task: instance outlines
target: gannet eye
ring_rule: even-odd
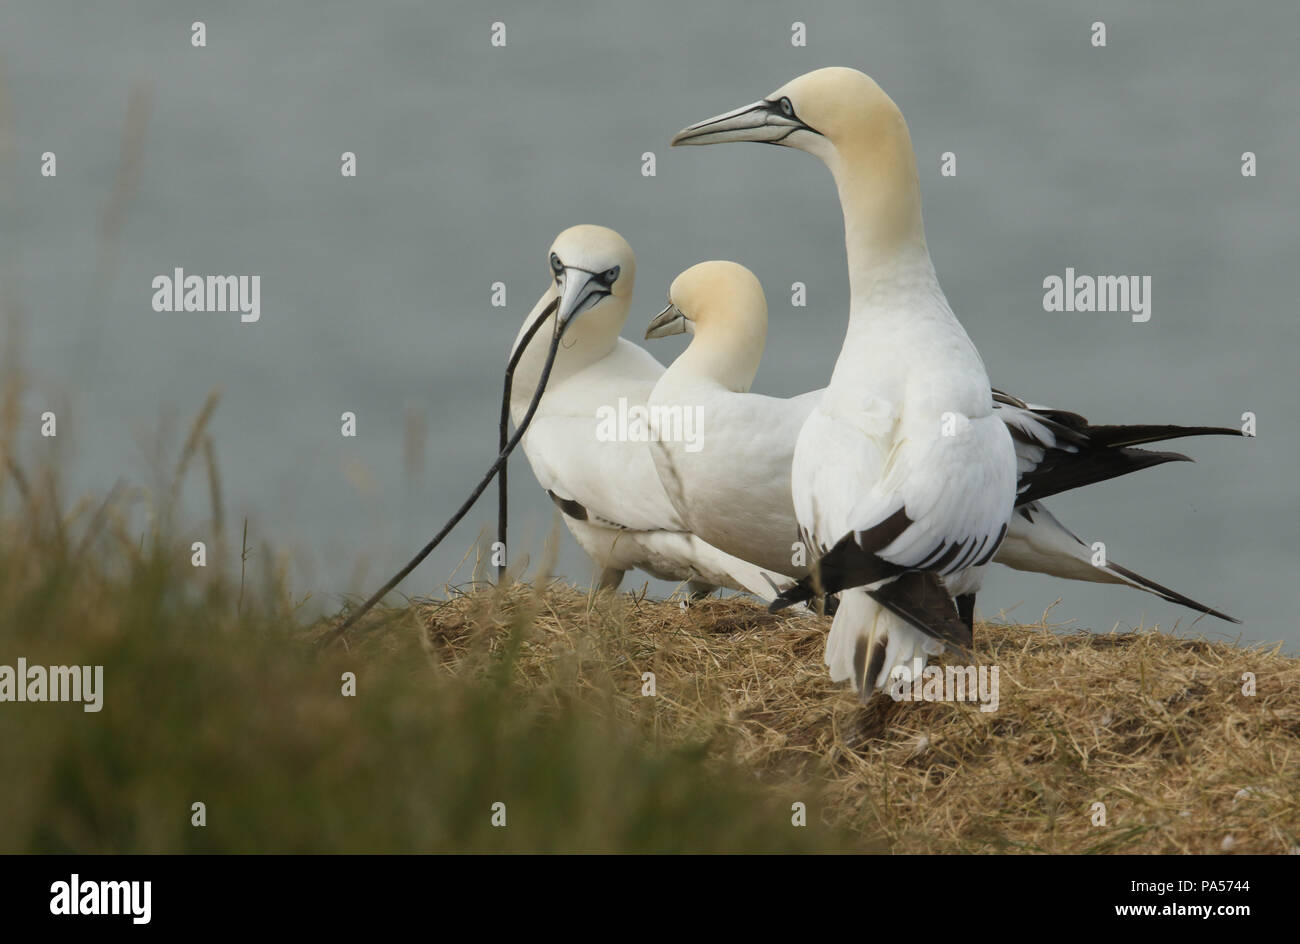
[[[791,101],[788,97],[782,97],[778,103],[782,113],[787,117],[793,117],[794,111]]]
[[[557,254],[553,252],[550,257],[550,263],[552,268],[556,275],[560,274],[563,269],[563,265]]]
[[[614,281],[618,278],[620,271],[620,266],[614,266],[601,274],[600,277],[602,281],[605,285],[612,285]]]

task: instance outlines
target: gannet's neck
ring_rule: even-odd
[[[627,316],[629,298],[612,296],[604,299],[591,310],[583,312],[573,319],[561,340],[547,387],[575,374],[606,356],[614,349]],[[531,400],[545,363],[555,328],[555,316],[553,311],[545,316],[545,322],[534,335],[516,367],[513,381],[511,399],[512,405],[526,406]],[[529,314],[511,349],[512,356],[527,330],[557,298],[557,289],[552,285]]]
[[[757,326],[757,330],[732,331],[725,325],[696,324],[694,337],[685,351],[670,365],[666,374],[674,382],[705,381],[719,385],[733,392],[743,393],[748,392],[756,375],[763,352],[765,337],[765,324]]]
[[[919,181],[910,134],[900,112],[894,111],[862,126],[862,132],[843,136],[823,157],[835,180],[844,217],[846,249],[854,311],[867,310],[866,302],[895,280],[912,281],[934,276],[923,227]]]

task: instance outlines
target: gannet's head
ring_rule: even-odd
[[[690,362],[694,371],[737,391],[747,391],[757,371],[765,343],[767,323],[767,307],[761,283],[748,268],[730,261],[710,261],[697,264],[678,275],[670,287],[668,306],[652,320],[644,336],[649,340],[686,332],[694,333],[695,337],[683,358]]]
[[[677,133],[672,140],[672,145],[702,145],[733,141],[751,141],[788,146],[807,151],[828,160],[831,151],[852,139],[893,134],[899,124],[905,128],[900,110],[874,80],[856,69],[833,67],[820,69],[798,77],[757,102],[694,124]]]
[[[605,227],[593,225],[578,225],[565,230],[557,236],[550,249],[548,257],[551,275],[558,295],[557,320],[562,328],[584,311],[596,308],[610,298],[627,303],[631,298],[635,277],[635,256],[627,242],[616,232]]]
[[[845,216],[851,275],[863,266],[917,252],[926,255],[916,162],[908,128],[899,108],[869,75],[847,68],[824,68],[798,77],[756,103],[695,124],[678,133],[671,142],[675,146],[737,141],[752,141],[789,146],[814,154],[828,166],[835,178]]]

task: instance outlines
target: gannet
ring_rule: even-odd
[[[696,595],[720,586],[747,591],[770,601],[774,582],[755,565],[723,553],[687,531],[661,486],[646,442],[604,441],[597,433],[598,410],[624,399],[643,405],[664,367],[643,349],[619,337],[632,295],[636,264],[632,249],[618,233],[603,227],[580,224],[559,234],[549,251],[551,283],[529,314],[515,341],[515,348],[536,319],[547,319],[521,357],[515,372],[510,407],[516,425],[527,409],[539,379],[556,319],[566,327],[545,393],[521,444],[536,478],[560,510],[570,532],[600,570],[600,586],[616,588],[627,570],[637,567],[661,579],[688,582]]]
[[[853,69],[829,68],[802,75],[760,101],[692,125],[674,136],[672,145],[754,141],[807,150],[828,165],[838,189],[844,221],[851,296],[849,327],[828,386],[802,427],[792,460],[792,495],[801,533],[819,555],[814,576],[779,597],[773,608],[822,592],[844,590],[828,642],[828,661],[852,665],[851,675],[864,697],[887,684],[894,667],[948,646],[969,647],[971,630],[958,615],[952,596],[975,593],[982,571],[1007,535],[1018,494],[1017,457],[1010,432],[994,411],[994,398],[981,358],[952,311],[939,284],[925,240],[915,156],[907,126],[899,108],[870,77]]]
[[[817,390],[790,399],[750,393],[766,345],[767,307],[761,283],[749,269],[732,261],[699,262],[676,277],[669,289],[668,305],[648,324],[646,339],[691,333],[690,343],[659,379],[647,402],[662,415],[698,408],[703,421],[700,447],[666,437],[650,446],[662,484],[689,531],[724,551],[791,578],[804,577],[808,568],[798,565],[792,542],[798,532],[789,474],[798,433],[823,391]],[[1076,580],[1129,586],[1219,618],[1237,620],[1110,561],[1094,566],[1092,550],[1039,501],[1020,503],[993,561],[1017,569]],[[1025,475],[1032,483],[1034,470],[1048,464],[1066,467],[1079,456],[1093,453],[1086,430],[1097,429],[1099,439],[1127,442],[1198,434],[1210,427],[1144,426],[1092,427],[1078,414],[1035,408],[1059,419],[1035,414],[1028,404],[1003,394],[996,411],[1009,427],[1035,429],[1037,435],[1013,435]],[[1063,441],[1070,432],[1085,445],[1072,454],[1056,443],[1055,427]],[[973,612],[960,613],[970,623]]]
[[[949,646],[968,649],[972,638],[943,580],[953,580],[964,594],[978,589],[980,569],[992,559],[1010,524],[1017,492],[1017,460],[1011,434],[994,412],[991,388],[982,360],[950,308],[938,282],[925,240],[914,151],[901,111],[870,77],[850,69],[822,69],[796,79],[762,101],[686,128],[673,139],[673,145],[749,140],[800,148],[818,156],[832,170],[844,213],[851,296],[849,326],[829,384],[799,432],[792,463],[792,495],[801,533],[818,556],[814,575],[773,603],[774,609],[815,590],[843,591],[828,642],[828,661],[849,662],[863,697],[888,683],[892,668]]]
[[[791,466],[794,442],[822,391],[787,399],[748,393],[762,357],[766,336],[767,308],[762,286],[750,270],[733,262],[703,262],[678,275],[671,286],[668,306],[652,321],[644,336],[650,340],[690,330],[694,335],[690,343],[658,380],[647,402],[661,412],[699,410],[700,442],[692,445],[664,436],[650,447],[662,485],[685,523],[695,534],[693,521],[714,536],[704,540],[776,573],[798,578],[808,571],[795,563],[798,534],[791,494]]]

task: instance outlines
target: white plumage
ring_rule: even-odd
[[[940,290],[925,242],[914,153],[902,113],[872,79],[852,69],[822,69],[798,78],[756,104],[692,126],[675,136],[674,144],[756,139],[810,151],[828,165],[836,182],[844,215],[851,293],[849,327],[827,389],[800,432],[792,464],[792,492],[797,519],[808,541],[826,555],[819,564],[819,580],[829,589],[844,589],[828,643],[834,675],[851,648],[852,676],[866,693],[886,683],[898,657],[924,647],[926,636],[961,643],[962,635],[949,624],[943,588],[923,573],[950,578],[988,562],[1007,530],[1016,493],[1016,455],[1007,428],[994,414],[991,390],[982,361]],[[978,582],[977,570],[963,581]]]
[[[799,532],[788,475],[798,434],[822,395],[821,390],[786,399],[750,393],[765,347],[768,310],[760,282],[747,268],[733,262],[711,261],[695,265],[678,276],[669,290],[669,305],[649,324],[647,339],[688,332],[694,336],[686,349],[660,377],[648,399],[650,407],[670,411],[699,410],[703,421],[698,443],[666,439],[651,448],[664,489],[689,530],[722,550],[794,579],[808,573],[793,553],[791,536]],[[1173,426],[1091,426],[1080,415],[1029,404],[999,392],[994,415],[1014,430],[1020,480],[1037,488],[1039,469],[1050,468],[1070,480],[1069,467],[1091,464],[1095,455],[1130,447],[1106,444],[1236,430]],[[1056,519],[1041,502],[1028,502],[1019,508],[993,561],[1010,567],[1068,579],[1129,586],[1225,619],[1231,618],[1110,561],[1098,563],[1091,548]],[[852,650],[840,642],[827,656],[840,678],[852,668]],[[954,597],[962,595],[977,585],[969,570],[947,584]],[[1138,452],[1139,468],[1153,456],[1161,460],[1173,454]]]
[[[759,567],[721,552],[687,531],[661,486],[646,443],[599,436],[598,410],[617,407],[620,399],[643,405],[664,367],[647,352],[618,336],[626,318],[635,276],[635,258],[628,244],[614,231],[598,226],[577,226],[560,233],[551,250],[553,282],[526,319],[515,345],[537,319],[546,319],[516,367],[511,403],[511,418],[518,424],[527,408],[541,373],[555,320],[570,321],[557,355],[545,394],[521,444],[537,479],[560,508],[569,531],[601,570],[601,584],[616,587],[627,570],[637,567],[661,579],[690,582],[697,592],[720,586],[749,591],[771,600],[772,586]]]
[[[982,569],[1011,527],[1022,530],[1013,545],[1012,566],[1055,568],[1079,578],[1079,540],[1046,513],[1012,521],[1013,504],[1182,456],[1128,449],[1134,443],[1170,437],[1165,433],[1127,442],[1110,434],[1095,447],[1074,425],[1074,414],[1042,415],[1011,397],[994,399],[982,361],[945,300],[926,247],[913,149],[901,112],[872,79],[853,69],[823,69],[798,78],[759,102],[692,125],[674,137],[674,145],[748,140],[791,146],[814,154],[831,169],[843,209],[851,291],[850,323],[829,385],[800,429],[792,462],[792,502],[803,535],[823,556],[814,586],[806,580],[781,600],[807,599],[813,591],[844,589],[826,650],[833,678],[850,678],[867,693],[886,684],[892,669],[942,641],[960,644],[969,640],[954,623],[952,594],[969,596],[978,589]],[[1122,581],[1164,595],[1164,589],[1125,571]],[[1115,571],[1101,578],[1095,567],[1087,579],[1117,579]]]

